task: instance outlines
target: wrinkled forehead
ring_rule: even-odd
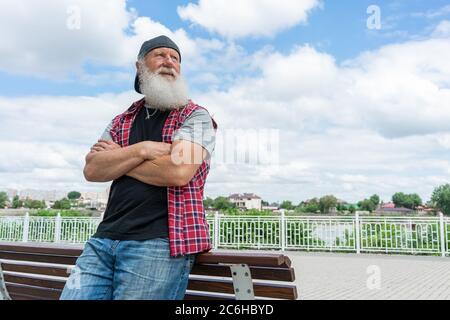
[[[171,48],[161,47],[160,48],[156,48],[150,51],[149,54],[155,55],[163,53],[163,54],[167,54],[174,55],[179,59],[180,59],[180,57],[177,51]]]

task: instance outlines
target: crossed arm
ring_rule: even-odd
[[[105,182],[113,180],[125,175],[132,177],[142,182],[153,185],[160,186],[182,186],[188,184],[193,177],[207,155],[207,151],[201,146],[186,140],[177,140],[171,145],[166,143],[150,141],[145,141],[123,148],[119,145],[111,141],[101,140],[91,148],[91,150],[86,157],[86,164],[83,172],[86,180],[93,182]]]

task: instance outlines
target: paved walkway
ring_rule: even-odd
[[[294,252],[287,252],[293,263],[297,277],[298,290],[300,299],[409,299],[450,299],[450,258],[416,256],[349,254],[306,253]]]
[[[389,255],[363,254],[313,253],[285,251],[285,254],[289,256],[295,269],[299,299],[313,300],[358,299],[400,299],[404,300],[429,299],[445,299],[450,300],[450,257]],[[263,251],[269,253],[275,251]]]

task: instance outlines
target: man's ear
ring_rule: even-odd
[[[136,69],[139,70],[139,64],[137,60],[135,64],[136,65]]]

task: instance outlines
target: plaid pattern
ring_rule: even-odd
[[[203,199],[204,187],[210,167],[210,159],[203,162],[195,174],[192,180],[187,185],[180,187],[167,187],[168,193],[168,221],[170,252],[172,257],[212,250],[212,246],[209,234],[209,227],[205,215],[203,205]],[[138,112],[145,104],[145,99],[137,101],[126,111],[113,119],[113,126],[110,132],[114,141],[123,147],[128,146],[130,131],[134,120]],[[175,130],[179,129],[189,115],[195,110],[201,107],[190,101],[182,110],[172,110],[169,115],[163,127],[162,136],[163,142],[168,143],[172,143],[172,137]],[[218,128],[214,120],[213,120],[214,129]]]

